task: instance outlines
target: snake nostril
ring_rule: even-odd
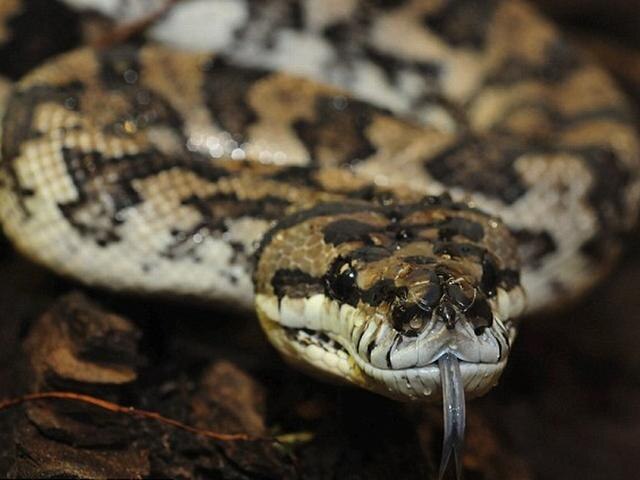
[[[431,310],[426,311],[422,308],[414,304],[409,306],[401,304],[394,307],[393,309],[391,318],[393,327],[396,331],[407,337],[416,337],[424,327],[431,314]]]

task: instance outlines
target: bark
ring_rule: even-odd
[[[237,350],[222,346],[238,342],[250,351],[253,343],[263,342],[255,328],[248,339],[244,329],[232,329],[237,337],[218,338],[205,348],[191,325],[152,338],[167,320],[158,318],[155,325],[137,325],[129,318],[100,307],[81,293],[74,292],[62,296],[33,323],[23,344],[21,359],[9,366],[23,372],[23,392],[63,391],[92,396],[115,404],[134,406],[199,429],[221,433],[243,433],[261,438],[249,440],[217,441],[154,419],[141,418],[126,411],[111,412],[83,402],[61,399],[33,400],[2,414],[12,431],[13,454],[7,456],[7,475],[16,478],[80,477],[85,478],[125,477],[318,479],[325,478],[427,478],[435,473],[442,432],[439,408],[411,408],[355,390],[323,385],[291,371],[264,346],[255,353],[263,357],[243,362]],[[489,426],[490,422],[474,412],[469,419],[469,445],[465,459],[467,469],[486,478],[530,478],[524,464],[505,449]],[[172,306],[179,312],[187,307]]]

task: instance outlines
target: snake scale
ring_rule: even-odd
[[[604,71],[559,35],[553,26],[522,1],[440,0],[303,0],[254,2],[218,0],[182,2],[151,31],[155,41],[99,49],[81,48],[43,63],[12,86],[2,124],[0,215],[5,233],[23,254],[65,276],[112,290],[193,297],[245,310],[255,308],[268,338],[288,362],[299,368],[403,400],[445,400],[447,442],[455,444],[464,424],[464,398],[483,394],[495,384],[505,366],[522,315],[556,307],[579,296],[604,276],[621,249],[621,235],[635,224],[640,195],[638,143],[627,102]],[[4,17],[16,16],[21,2],[10,0]],[[204,41],[207,53],[190,53],[187,48],[201,48]]]

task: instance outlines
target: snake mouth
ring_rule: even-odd
[[[441,376],[441,360],[446,356],[455,358],[460,372],[460,382],[470,398],[483,395],[496,384],[507,362],[507,357],[496,363],[469,362],[460,359],[454,351],[445,351],[432,362],[424,366],[394,369],[376,367],[356,353],[348,345],[345,346],[329,332],[284,327],[283,331],[290,342],[318,361],[322,361],[327,367],[337,368],[340,362],[351,362],[367,380],[365,387],[371,390],[396,399],[422,401],[426,400],[435,402],[443,400],[443,388]]]
[[[461,458],[464,441],[465,419],[465,397],[474,397],[484,394],[497,383],[507,362],[508,350],[499,354],[494,362],[466,361],[467,354],[457,351],[454,344],[441,349],[429,364],[404,368],[392,368],[392,363],[387,361],[388,368],[377,367],[371,360],[371,349],[365,349],[368,355],[362,355],[359,346],[360,342],[353,342],[354,332],[358,323],[356,313],[345,308],[332,309],[332,315],[323,317],[310,315],[305,317],[300,315],[305,309],[305,302],[293,303],[295,310],[287,308],[289,302],[274,302],[270,298],[258,295],[256,305],[259,318],[268,337],[285,358],[295,365],[312,373],[318,373],[340,381],[346,381],[395,399],[442,403],[444,434],[439,478],[443,479],[452,458],[457,478],[461,478],[462,467]],[[515,338],[515,329],[504,329],[504,339],[509,346]],[[347,329],[337,333],[329,329],[336,321]],[[316,325],[324,325],[325,328],[310,328]],[[300,326],[304,319],[304,326]]]
[[[397,333],[384,328],[378,329],[377,334],[368,336],[364,347],[357,342],[355,349],[347,341],[345,346],[360,369],[378,386],[377,391],[382,387],[387,389],[379,393],[396,398],[437,402],[443,399],[442,369],[441,364],[443,358],[447,357],[455,361],[459,372],[459,384],[468,398],[482,396],[496,385],[507,363],[511,345],[515,338],[515,328],[505,327],[501,322],[495,321],[496,331],[487,331],[479,338],[473,331],[466,332],[468,326],[461,325],[459,330],[450,331],[444,327],[431,330],[421,337],[411,340],[406,344],[399,345]]]
[[[436,402],[443,401],[443,387],[441,375],[441,362],[444,357],[454,358],[458,365],[460,373],[460,384],[469,398],[482,396],[497,384],[507,362],[506,358],[497,363],[479,363],[460,360],[454,352],[448,351],[433,362],[425,366],[391,370],[377,368],[366,362],[357,362],[359,367],[375,386],[369,388],[390,397],[406,400]]]
[[[309,306],[308,300],[295,303],[283,300],[277,303],[268,298],[260,297],[257,303],[257,309],[263,328],[272,343],[289,362],[301,369],[340,381],[355,384],[388,397],[404,401],[439,402],[443,400],[440,361],[446,354],[456,359],[460,373],[460,384],[468,398],[481,396],[497,384],[507,362],[509,347],[515,334],[513,329],[505,330],[504,345],[499,354],[483,355],[478,343],[461,347],[452,340],[433,349],[433,344],[438,342],[438,335],[426,336],[409,348],[417,348],[427,353],[419,362],[395,362],[394,351],[398,344],[382,338],[396,333],[385,328],[380,329],[375,336],[358,335],[359,313],[344,306],[338,309],[332,308],[333,314],[318,320],[302,314],[305,304]],[[380,361],[379,358],[388,359],[392,361]],[[366,339],[357,342],[356,337]],[[381,352],[376,352],[376,348],[382,348]]]

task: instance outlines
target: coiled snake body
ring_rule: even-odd
[[[439,358],[454,359],[459,382],[469,396],[481,395],[495,384],[506,362],[527,297],[527,312],[539,311],[577,296],[598,280],[620,251],[619,235],[634,225],[640,192],[638,146],[626,101],[603,71],[560,38],[554,29],[521,1],[362,1],[226,2],[209,3],[213,53],[193,54],[153,44],[72,51],[38,68],[15,85],[3,116],[0,212],[5,232],[26,255],[62,274],[105,288],[191,296],[250,309],[254,303],[268,338],[291,363],[398,399],[441,398]],[[179,15],[166,19],[157,36],[163,40],[179,21]]]

